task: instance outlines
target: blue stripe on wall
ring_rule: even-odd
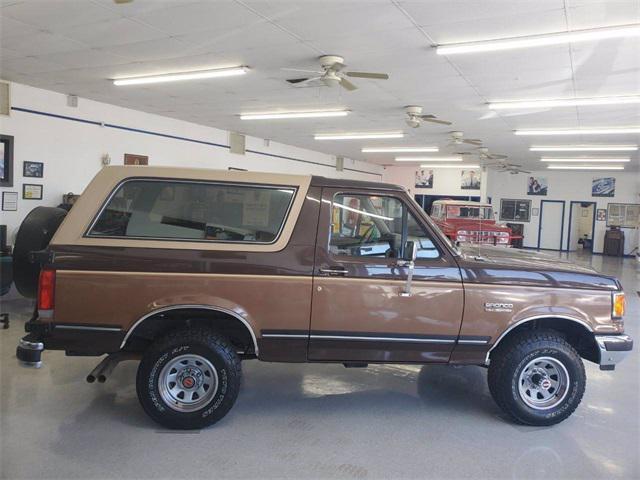
[[[69,116],[18,107],[12,107],[11,110],[26,113],[44,116],[71,121],[117,129],[131,132],[183,141],[215,147],[229,149],[229,145],[227,145],[190,138],[152,131],[134,128],[121,125],[106,123]],[[247,152],[270,157],[316,165],[328,168],[334,169],[334,166],[312,161],[253,150],[245,150]],[[344,170],[381,177],[382,175],[358,169],[344,168]]]

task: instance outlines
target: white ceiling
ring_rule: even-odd
[[[265,138],[320,151],[385,164],[393,163],[392,154],[360,154],[361,146],[438,144],[446,152],[449,130],[463,130],[467,137],[483,139],[490,149],[530,168],[543,168],[536,155],[527,151],[531,144],[594,143],[640,143],[640,135],[573,137],[517,137],[511,132],[517,128],[566,128],[640,125],[640,105],[576,107],[492,113],[486,108],[486,101],[640,94],[640,40],[633,38],[446,57],[436,55],[433,44],[478,40],[636,23],[640,23],[640,0],[437,0],[289,1],[245,0],[229,1],[139,0],[119,6],[111,0],[0,0],[0,71],[3,79]],[[320,54],[342,54],[351,69],[389,73],[389,81],[352,79],[360,88],[353,93],[331,88],[294,88],[284,79],[299,76],[280,67],[314,68]],[[109,78],[230,66],[247,65],[252,68],[247,76],[160,85],[114,87]],[[282,109],[296,110],[345,106],[353,111],[347,118],[240,122],[237,114]],[[313,133],[404,130],[408,137],[402,140],[314,141]],[[451,127],[428,124],[413,130],[404,125],[403,105],[421,104],[427,112],[454,122]],[[638,169],[638,153],[630,170]]]

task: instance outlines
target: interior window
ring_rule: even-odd
[[[167,239],[236,242],[271,243],[275,241],[280,231],[296,190],[271,187],[266,188],[247,186],[188,182],[133,180],[123,184],[111,199],[89,232],[89,236],[98,236]]]
[[[412,215],[407,215],[407,207],[395,197],[339,194],[334,197],[332,209],[332,227],[330,245],[330,251],[336,255],[384,257],[399,257],[402,245],[408,240],[415,240],[418,244],[418,258],[437,258],[439,253],[432,241]],[[406,220],[407,234],[403,236],[403,226]]]

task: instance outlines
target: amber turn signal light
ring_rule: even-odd
[[[625,295],[622,291],[618,293],[613,293],[612,298],[612,318],[616,319],[620,319],[623,317],[625,310]]]

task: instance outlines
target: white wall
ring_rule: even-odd
[[[416,170],[430,170],[427,168],[422,169],[418,166],[392,166],[390,167],[385,167],[382,178],[384,182],[392,183],[402,185],[410,191],[412,195],[440,195],[463,196],[480,196],[482,200],[486,198],[487,181],[486,174],[482,173],[480,190],[467,190],[461,188],[461,169],[434,169],[434,175],[433,188],[429,189],[415,188],[415,174]]]
[[[8,225],[10,239],[22,220],[30,210],[39,205],[54,206],[62,202],[62,194],[70,192],[80,193],[102,166],[101,159],[104,154],[110,154],[112,164],[122,164],[125,153],[149,155],[149,165],[173,165],[222,169],[234,167],[257,171],[320,175],[377,181],[381,179],[382,168],[374,164],[345,159],[345,171],[336,172],[334,156],[273,142],[267,147],[262,139],[247,136],[246,145],[248,150],[289,157],[315,163],[309,163],[248,152],[244,155],[232,154],[225,148],[114,128],[95,125],[14,110],[9,117],[0,117],[0,133],[14,136],[14,186],[0,190],[19,192],[18,212],[0,212],[0,223]],[[78,108],[67,107],[65,95],[13,83],[11,87],[12,106],[51,114],[67,116],[219,144],[228,146],[228,132],[204,126],[80,98]],[[22,183],[44,184],[44,199],[40,201],[22,199]],[[42,179],[22,177],[23,161],[44,162],[44,175]]]
[[[565,209],[563,245],[566,250],[569,223],[570,201],[597,202],[596,209],[606,209],[608,203],[640,203],[640,177],[638,173],[622,172],[540,171],[527,174],[513,175],[491,171],[488,180],[488,195],[491,199],[495,212],[499,211],[501,199],[532,199],[532,208],[540,209],[541,200],[565,200]],[[592,180],[599,177],[616,177],[615,197],[591,197]],[[527,196],[527,181],[529,176],[547,177],[548,181],[548,196]],[[530,222],[524,224],[524,246],[536,248],[538,243],[539,216],[532,216]],[[595,221],[594,252],[601,253],[603,249],[604,236],[606,229],[606,221]],[[625,254],[630,253],[638,244],[638,229],[625,229]]]

